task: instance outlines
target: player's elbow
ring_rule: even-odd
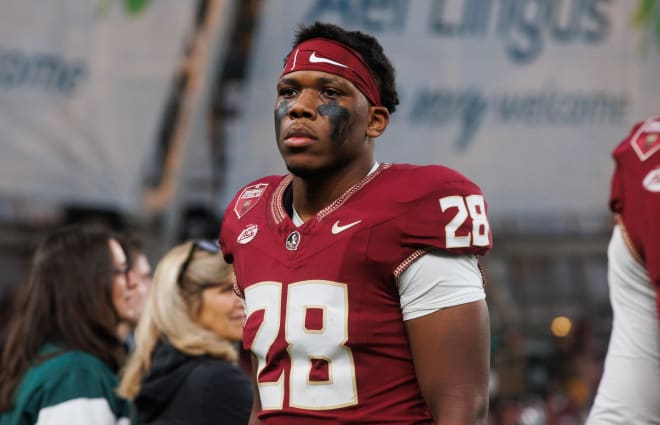
[[[455,394],[452,396],[444,397],[435,403],[430,403],[430,407],[434,417],[435,423],[439,425],[485,425],[487,422],[489,401],[487,392],[477,391],[470,394]]]

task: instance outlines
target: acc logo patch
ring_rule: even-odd
[[[261,183],[253,185],[244,188],[239,196],[234,206],[234,211],[236,215],[239,219],[243,216],[256,205],[261,198],[268,185],[267,183]]]
[[[241,244],[246,244],[253,240],[256,235],[258,231],[258,225],[252,224],[245,227],[241,232],[237,238],[237,242]]]
[[[644,161],[653,155],[655,152],[660,151],[660,116],[656,116],[648,119],[641,125],[631,139],[632,146],[640,160]]]
[[[656,168],[648,173],[643,180],[642,184],[645,189],[651,192],[660,192],[660,168]]]

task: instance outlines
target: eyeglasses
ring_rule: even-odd
[[[199,249],[212,254],[216,254],[220,252],[220,246],[217,241],[201,240],[195,240],[192,244],[184,262],[183,262],[177,278],[177,282],[180,287],[182,286],[183,277],[193,257],[195,251]]]
[[[115,266],[112,271],[114,276],[122,275],[123,276],[127,276],[130,269],[128,265],[124,264],[120,266]]]

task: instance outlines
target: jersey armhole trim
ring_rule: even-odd
[[[420,249],[414,252],[401,263],[394,271],[394,276],[397,289],[399,286],[399,281],[401,274],[407,270],[416,260],[430,252],[434,249]],[[485,270],[481,262],[477,261],[477,265],[482,279],[482,287],[486,287],[487,283]],[[632,248],[631,249],[632,254],[639,261],[640,258]],[[626,244],[629,244],[626,236]]]
[[[637,251],[630,237],[623,220],[620,214],[615,214],[614,218],[615,218],[616,223],[620,228],[623,239],[628,249],[633,257],[641,266],[646,267],[644,261],[641,256]]]
[[[420,249],[412,253],[412,254],[408,257],[401,262],[394,271],[394,275],[396,282],[396,286],[399,287],[399,279],[402,273],[406,270],[418,259],[429,252],[431,249]]]
[[[477,257],[477,266],[481,275],[482,281],[482,287],[485,288],[486,288],[487,282],[486,278],[486,274],[484,266],[481,263]]]

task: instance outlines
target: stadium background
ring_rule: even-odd
[[[172,244],[188,237],[216,237],[225,205],[238,186],[264,174],[284,172],[271,135],[274,86],[296,25],[319,19],[376,34],[396,67],[402,102],[385,136],[378,140],[377,157],[381,161],[447,164],[480,183],[489,203],[495,248],[485,260],[493,331],[492,424],[580,424],[599,378],[611,320],[606,281],[606,249],[611,223],[607,200],[612,162],[609,154],[636,121],[660,112],[660,1],[656,0],[229,0],[55,0],[38,6],[21,0],[0,0],[0,268],[0,318],[3,323],[10,311],[11,293],[24,277],[33,248],[46,229],[65,222],[96,221],[143,235],[153,261]]]

